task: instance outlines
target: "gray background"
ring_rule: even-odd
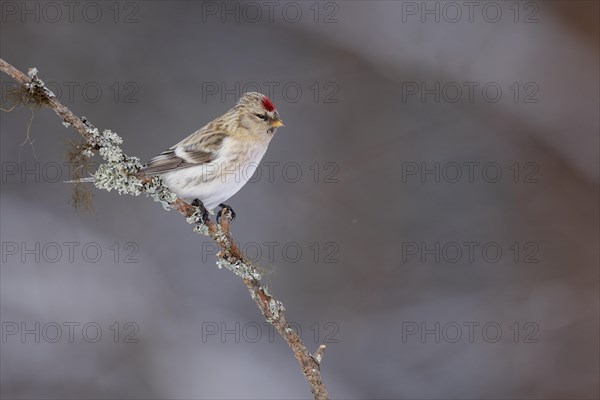
[[[273,163],[273,180],[263,165],[259,176],[229,201],[239,215],[233,228],[236,239],[266,271],[264,281],[286,306],[288,318],[301,328],[304,341],[312,350],[325,340],[329,344],[321,372],[333,398],[455,399],[598,398],[598,2],[495,2],[485,10],[489,21],[498,5],[503,13],[497,22],[487,21],[481,13],[485,2],[475,9],[472,23],[466,7],[455,23],[455,11],[444,3],[427,2],[441,17],[406,13],[422,3],[348,1],[321,3],[316,22],[314,2],[278,3],[269,21],[267,4],[256,2],[264,14],[255,18],[255,10],[227,3],[234,12],[223,17],[206,12],[224,6],[218,3],[163,1],[88,4],[82,1],[69,21],[68,7],[59,1],[60,18],[44,2],[2,2],[1,57],[22,70],[37,66],[43,79],[61,89],[61,101],[100,128],[116,130],[124,138],[124,151],[145,161],[232,107],[239,93],[209,93],[206,88],[259,83],[263,93],[271,94],[287,127],[279,130],[263,161]],[[239,278],[215,267],[213,248],[206,238],[197,236],[176,212],[165,212],[150,200],[93,190],[95,211],[90,216],[71,209],[65,140],[78,138],[51,111],[37,110],[31,126],[32,145],[22,146],[31,112],[25,108],[1,113],[1,286],[2,343],[0,345],[2,398],[306,398],[311,395],[291,352],[277,336],[273,338]],[[407,95],[406,88],[447,86],[438,103],[433,95]],[[438,183],[433,175],[403,175],[411,166],[433,168],[438,162],[442,173]],[[502,89],[502,96],[495,104],[480,93],[489,82]],[[412,246],[441,247],[437,254],[424,254],[425,260],[406,252]],[[2,75],[3,109],[12,106],[5,96],[11,80]],[[482,173],[482,165],[500,166],[502,176],[494,183],[495,169]],[[463,163],[480,162],[471,181]],[[472,262],[463,242],[478,242]],[[464,82],[478,83],[471,102]],[[457,182],[451,182],[456,164],[464,167]],[[39,344],[34,333],[21,336],[21,327],[35,331],[38,322]],[[73,260],[68,259],[68,242],[76,242]],[[462,96],[453,103],[456,86],[463,88]],[[103,251],[99,261],[93,262],[95,247]],[[520,243],[516,263],[511,244]],[[66,323],[75,323],[72,341]],[[267,242],[277,242],[272,258]],[[137,343],[129,343],[125,335],[132,332]],[[474,323],[474,336],[469,338],[468,323]],[[537,87],[539,90],[525,103],[525,96]],[[97,343],[93,326],[102,327]],[[56,324],[63,328],[55,344]],[[464,251],[454,261],[456,245]],[[503,255],[493,263],[497,246]],[[417,334],[407,335],[407,329],[418,327]],[[67,85],[76,85],[71,99]],[[303,14],[293,22],[296,8]]]

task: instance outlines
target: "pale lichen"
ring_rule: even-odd
[[[279,319],[284,310],[284,308],[283,304],[279,301],[272,298],[271,298],[268,305],[272,317],[267,318],[268,323],[273,323]]]
[[[88,124],[87,123],[86,128],[89,135],[88,140],[89,145],[100,150],[100,156],[108,162],[119,162],[123,157],[122,149],[118,146],[123,143],[123,139],[114,132],[110,130],[104,130],[101,134],[98,129]]]
[[[86,149],[82,151],[82,155],[87,158],[90,158],[94,156],[94,152],[89,148],[86,148]]]
[[[223,230],[221,226],[222,225],[217,225],[216,230],[213,236],[215,241],[220,245],[225,247],[228,243],[229,239],[227,235]]]
[[[205,223],[202,211],[200,207],[195,207],[195,211],[188,217],[186,219],[187,222],[194,225],[194,232],[199,233],[203,235],[208,236],[209,233],[208,228]]]
[[[17,85],[13,87],[3,88],[6,89],[6,99],[15,103],[13,107],[19,105],[23,105],[33,110],[33,109],[48,106],[51,99],[55,98],[55,94],[46,86],[42,80],[37,77],[38,70],[35,68],[30,68],[28,72],[29,81],[21,85]]]
[[[261,286],[260,289],[260,291],[264,293],[266,296],[271,297],[272,297],[271,294],[270,294],[267,286]]]
[[[275,300],[270,293],[267,286],[262,286],[258,289],[269,299],[268,306],[269,311],[271,316],[265,315],[267,322],[273,324],[278,321],[280,317],[285,309],[283,305],[280,301]]]
[[[97,188],[104,189],[108,191],[115,190],[120,194],[139,195],[143,193],[161,203],[166,210],[170,210],[170,204],[176,200],[177,196],[166,188],[160,178],[156,176],[146,182],[142,182],[138,174],[142,167],[139,158],[125,155],[120,147],[124,140],[116,133],[107,129],[101,132],[88,121],[85,116],[80,118],[86,128],[87,138],[87,146],[81,150],[81,154],[88,158],[92,157],[94,148],[107,163],[100,165],[93,175],[92,180]]]
[[[28,69],[28,74],[29,78],[33,80],[37,75],[38,71],[37,68],[33,67]]]
[[[122,138],[110,130],[104,130],[101,134],[96,127],[86,124],[89,135],[88,140],[88,145],[99,150],[99,154],[107,163],[99,166],[93,177],[94,184],[97,188],[104,189],[108,191],[115,190],[120,194],[140,195],[143,190],[143,185],[140,179],[136,175],[142,166],[138,158],[125,155],[119,145],[123,143]],[[87,156],[92,151],[89,147],[85,150]]]
[[[130,173],[137,171],[135,168],[135,160],[131,161],[118,162],[112,162],[100,165],[93,176],[94,183],[97,188],[104,189],[108,191],[115,190],[120,194],[129,194],[137,196],[142,193],[143,185],[140,179]]]
[[[224,258],[217,258],[216,263],[219,269],[224,267],[228,269],[238,276],[244,279],[248,279],[259,280],[263,277],[259,274],[253,266],[247,264],[242,260],[239,259],[233,262],[231,262]]]
[[[39,100],[44,100],[40,102],[47,102],[48,99],[55,98],[55,94],[51,90],[47,88],[43,81],[37,77],[38,70],[35,67],[28,70],[28,77],[32,80],[28,83],[25,83],[25,87],[32,97],[39,97]]]
[[[174,202],[177,198],[177,196],[166,188],[161,180],[158,176],[154,176],[151,180],[144,184],[144,190],[147,196],[151,197],[157,202],[161,203],[161,204],[165,210],[170,210],[170,204]]]

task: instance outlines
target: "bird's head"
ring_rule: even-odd
[[[272,101],[266,96],[257,92],[248,92],[241,97],[234,108],[239,110],[242,117],[240,121],[242,125],[247,127],[256,132],[273,134],[278,127],[284,126]]]

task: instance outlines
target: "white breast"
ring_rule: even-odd
[[[212,209],[225,202],[245,185],[255,172],[268,147],[268,142],[262,144],[241,145],[232,140],[227,140],[220,151],[220,156],[213,162],[162,174],[163,181],[167,187],[185,201],[190,202],[196,198],[201,200],[207,209]]]

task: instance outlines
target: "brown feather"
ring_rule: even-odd
[[[141,172],[148,175],[159,174],[196,166],[214,161],[217,157],[218,150],[222,144],[227,135],[221,131],[212,131],[208,126],[193,134],[176,145],[165,151],[152,159],[142,168]],[[174,151],[179,148],[181,156],[177,156]]]

